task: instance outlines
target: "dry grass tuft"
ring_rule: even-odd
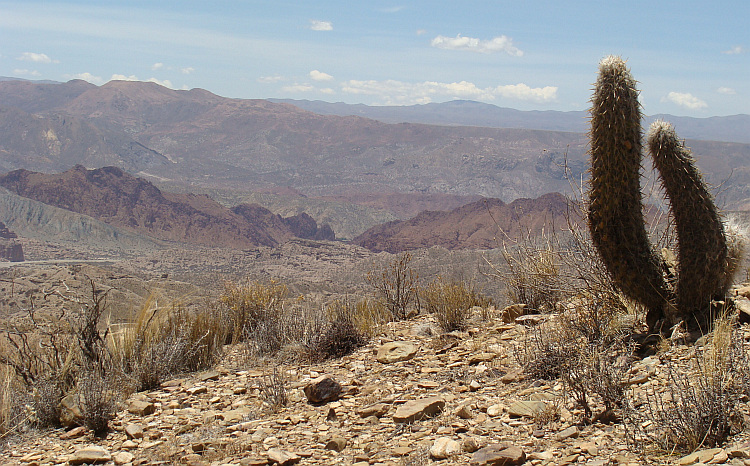
[[[446,281],[439,277],[420,290],[422,306],[430,313],[434,315],[439,325],[444,332],[448,332],[465,329],[471,316],[471,310],[476,306],[485,308],[492,304],[492,300],[479,294],[472,286],[464,281]]]

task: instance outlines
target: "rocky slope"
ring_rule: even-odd
[[[515,355],[518,346],[540,320],[503,324],[491,310],[491,321],[474,320],[470,330],[441,336],[434,333],[435,324],[429,316],[419,316],[418,320],[387,324],[370,344],[343,358],[315,365],[267,364],[246,357],[237,346],[217,369],[166,381],[156,390],[134,394],[123,403],[111,425],[113,430],[100,439],[81,427],[28,433],[13,440],[0,454],[8,466],[95,463],[113,465],[184,464],[194,466],[239,464],[244,466],[293,465],[409,466],[430,464],[488,466],[495,465],[562,466],[579,464],[606,466],[717,464],[739,466],[750,464],[750,444],[746,431],[731,437],[725,445],[687,455],[653,450],[640,455],[621,422],[581,424],[582,413],[559,383],[529,379],[520,371]],[[678,343],[665,344],[662,353],[634,363],[625,380],[632,392],[667,393],[671,369],[687,370],[692,348]],[[288,405],[275,410],[270,408],[269,386],[286,393]],[[591,399],[593,409],[603,409]]]
[[[508,205],[498,199],[483,199],[449,211],[425,211],[407,221],[393,221],[372,228],[355,238],[353,242],[374,251],[387,251],[392,253],[434,246],[440,246],[450,249],[489,249],[501,247],[505,240],[515,240],[528,235],[536,236],[545,228],[549,232],[555,224],[559,227],[565,224],[565,216],[569,208],[569,204],[565,197],[558,193],[550,193],[535,199],[517,199]]]
[[[95,218],[113,226],[162,240],[223,247],[243,248],[261,245],[274,246],[294,237],[333,239],[331,228],[319,227],[313,219],[305,215],[284,219],[259,206],[242,205],[229,210],[207,197],[188,194],[163,193],[150,182],[134,177],[115,167],[88,170],[81,166],[77,166],[59,175],[49,175],[23,170],[19,170],[0,176],[0,185],[18,195],[60,208]]]

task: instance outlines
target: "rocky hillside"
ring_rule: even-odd
[[[545,227],[548,231],[554,225],[563,226],[569,204],[565,197],[558,193],[550,193],[535,199],[518,199],[509,204],[497,199],[483,199],[449,211],[424,211],[410,220],[389,222],[372,228],[355,238],[353,242],[374,251],[387,251],[392,253],[434,246],[440,246],[450,249],[490,249],[500,247],[506,239],[516,239],[526,234],[538,235]]]
[[[0,222],[0,260],[7,260],[13,262],[20,262],[24,261],[23,246],[16,241],[17,237],[16,233],[9,230],[4,223]]]
[[[241,205],[229,210],[207,197],[188,194],[163,193],[148,181],[134,177],[115,167],[88,170],[81,166],[76,167],[56,176],[22,170],[14,171],[0,177],[0,185],[20,196],[101,220],[110,225],[158,239],[219,247],[245,248],[261,245],[274,246],[294,237],[321,239],[334,239],[334,234],[328,226],[319,227],[313,219],[303,214],[285,219],[257,205]]]

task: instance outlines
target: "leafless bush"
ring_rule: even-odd
[[[532,237],[530,234],[514,246],[504,244],[503,255],[508,269],[508,273],[499,273],[506,282],[510,301],[516,303],[526,304],[529,311],[541,313],[553,311],[562,294],[562,286],[559,265],[559,259],[554,237],[548,236]]]
[[[372,269],[365,278],[375,289],[378,296],[396,321],[408,318],[410,305],[418,298],[417,289],[417,275],[410,265],[412,257],[410,253],[404,251],[384,267]]]
[[[258,380],[258,386],[260,393],[261,400],[267,405],[272,412],[276,413],[289,404],[287,392],[287,380],[283,372],[274,367],[272,374],[263,377]]]
[[[426,310],[435,316],[439,325],[444,332],[448,332],[465,329],[471,314],[471,309],[476,306],[487,307],[493,302],[479,293],[469,284],[464,281],[451,281],[447,282],[439,277],[420,290],[421,303]]]
[[[219,310],[207,305],[203,308],[191,311],[177,304],[159,308],[152,308],[153,300],[149,299],[140,309],[133,324],[115,335],[111,335],[108,341],[115,368],[130,379],[133,384],[132,390],[148,390],[157,386],[163,381],[179,373],[190,372],[212,367],[221,355],[223,344],[228,338],[229,330],[227,317]]]
[[[739,408],[741,399],[747,395],[748,381],[748,356],[739,331],[733,328],[731,320],[719,317],[707,343],[703,348],[696,347],[688,367],[678,367],[677,362],[671,362],[665,367],[668,382],[663,391],[649,390],[642,399],[630,394],[625,421],[630,440],[636,445],[655,445],[664,450],[689,452],[702,448],[709,448],[722,444],[731,434],[744,428],[742,414]]]
[[[117,405],[123,395],[115,377],[110,371],[106,373],[96,366],[92,366],[83,370],[77,383],[77,390],[80,395],[80,406],[84,425],[96,435],[101,435],[108,430],[110,421],[114,418],[117,411]]]

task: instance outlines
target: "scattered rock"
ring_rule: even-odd
[[[82,426],[78,426],[60,435],[60,440],[69,440],[73,439],[78,438],[86,434],[87,429]]]
[[[501,318],[503,323],[514,323],[518,317],[525,315],[526,304],[513,304],[505,307],[501,312]]]
[[[129,412],[138,416],[146,416],[154,413],[156,409],[155,404],[153,403],[141,400],[134,400],[129,404],[128,409]]]
[[[376,403],[359,409],[355,412],[361,417],[366,418],[372,416],[379,418],[386,414],[390,409],[390,405],[382,403]]]
[[[80,407],[80,401],[77,392],[70,392],[60,401],[60,422],[62,426],[69,427],[83,424],[83,414]]]
[[[439,437],[433,444],[429,452],[431,458],[439,460],[448,458],[459,454],[462,450],[461,443],[448,437]]]
[[[112,458],[115,464],[119,466],[121,465],[125,465],[132,462],[134,459],[134,455],[129,452],[119,452],[112,455]]]
[[[393,417],[394,422],[399,423],[409,423],[435,416],[443,410],[446,404],[443,398],[435,396],[416,400],[409,401],[398,407]]]
[[[698,463],[707,464],[718,464],[726,462],[729,457],[725,450],[721,448],[714,448],[710,449],[698,451],[683,457],[678,460],[677,464],[681,466],[686,466]]]
[[[75,452],[68,459],[68,463],[71,465],[105,463],[112,460],[112,455],[104,448],[96,445],[92,445]]]
[[[278,465],[283,466],[294,464],[300,461],[301,457],[293,453],[289,452],[276,448],[270,448],[266,454],[270,462]]]
[[[125,430],[126,436],[130,439],[139,439],[143,438],[144,434],[143,427],[139,424],[129,424],[125,426]]]
[[[347,445],[347,439],[341,436],[335,436],[326,442],[325,449],[327,450],[331,450],[339,452],[344,450]]]
[[[342,386],[329,375],[323,375],[313,380],[306,385],[303,390],[309,402],[315,404],[326,403],[337,400],[341,394],[343,390]]]
[[[412,359],[417,354],[417,348],[413,345],[403,342],[390,342],[381,346],[377,351],[376,360],[381,363],[388,364]]]
[[[543,401],[537,401],[523,400],[512,403],[508,410],[509,414],[514,417],[525,417],[532,418],[538,413],[546,408],[547,404]]]
[[[576,426],[571,426],[559,432],[552,436],[553,440],[561,442],[569,438],[577,438],[580,433],[580,429]]]
[[[505,444],[492,444],[475,452],[472,456],[470,465],[475,466],[513,466],[523,464],[526,460],[526,456],[523,450],[517,447]]]

